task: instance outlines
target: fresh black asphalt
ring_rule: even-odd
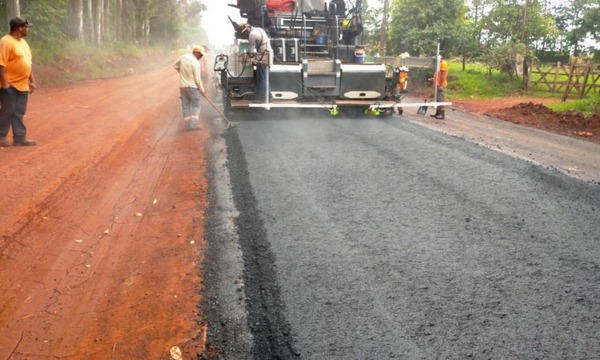
[[[600,354],[600,188],[478,145],[415,125],[397,116],[345,118],[278,112],[267,117],[241,121],[240,125],[224,133],[232,198],[238,212],[234,231],[243,256],[243,284],[238,288],[253,341],[249,347],[236,346],[234,324],[227,322],[218,303],[218,288],[206,302],[213,311],[210,344],[230,359],[476,359],[593,358]],[[216,261],[220,238],[209,220],[207,239]],[[214,219],[219,210],[216,198],[208,217]],[[207,271],[218,271],[218,265],[208,265]]]

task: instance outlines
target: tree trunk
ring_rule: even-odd
[[[387,31],[388,9],[388,1],[390,0],[384,0],[383,16],[382,21],[380,32],[380,33],[379,56],[384,57],[386,56],[386,43]]]
[[[95,43],[94,33],[94,20],[93,13],[92,0],[85,0],[84,21],[84,28],[85,38],[91,42],[91,43]]]
[[[145,46],[149,44],[150,28],[150,19],[146,16],[142,21],[142,26],[141,43]]]
[[[69,3],[70,33],[71,38],[75,40],[80,42],[84,42],[84,31],[83,4],[83,0],[70,0]]]
[[[7,19],[9,20],[15,17],[20,16],[20,7],[19,0],[7,0],[6,3],[6,9]]]
[[[122,40],[126,42],[134,42],[137,40],[136,31],[137,27],[136,6],[131,0],[123,0],[123,10],[121,16],[123,37]]]
[[[124,36],[123,31],[123,16],[124,11],[123,6],[123,0],[116,0],[114,13],[115,21],[115,39],[118,41],[123,40]]]
[[[525,91],[529,90],[529,60],[527,56],[526,56],[523,61],[523,88]]]
[[[94,0],[94,23],[94,37],[96,46],[102,44],[102,26],[104,15],[103,17],[104,7],[103,0]]]
[[[111,24],[112,19],[110,6],[111,2],[110,0],[105,0],[104,3],[104,8],[103,12],[104,12],[103,18],[104,20],[102,25],[102,29],[103,35],[102,33],[102,38],[107,40],[111,40],[113,37],[112,31],[113,27]]]

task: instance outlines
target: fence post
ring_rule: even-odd
[[[584,78],[583,83],[579,92],[579,98],[581,99],[585,96],[587,83],[589,78],[590,72],[592,68],[592,62],[588,62],[588,63],[586,66]]]
[[[565,102],[568,97],[569,94],[571,89],[572,79],[573,75],[575,71],[576,65],[577,60],[573,60],[573,62],[570,68],[570,70],[568,76],[568,80],[566,86],[565,91],[562,97],[562,102]]]
[[[561,62],[559,61],[558,60],[555,71],[555,75],[553,84],[552,91],[553,93],[557,92],[558,78],[559,74],[559,70],[561,66]]]

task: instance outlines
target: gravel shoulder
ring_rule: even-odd
[[[470,111],[462,107],[455,106],[446,111],[446,120],[436,120],[427,115],[425,116],[418,115],[410,109],[403,112],[401,118],[444,133],[471,141],[481,145],[540,165],[568,175],[589,183],[600,183],[600,144],[522,125],[484,115],[474,111]],[[417,101],[419,99],[407,99],[406,102]]]

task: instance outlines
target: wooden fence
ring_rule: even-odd
[[[545,86],[549,92],[556,93],[563,92],[562,100],[564,101],[570,96],[576,96],[583,99],[590,91],[597,93],[600,88],[600,66],[591,62],[579,64],[576,61],[571,64],[563,64],[559,62],[555,65],[546,70],[542,69],[539,63],[534,61],[531,67],[529,79],[527,86],[528,91],[534,86],[540,84]],[[535,73],[540,76],[534,80],[531,79]]]

